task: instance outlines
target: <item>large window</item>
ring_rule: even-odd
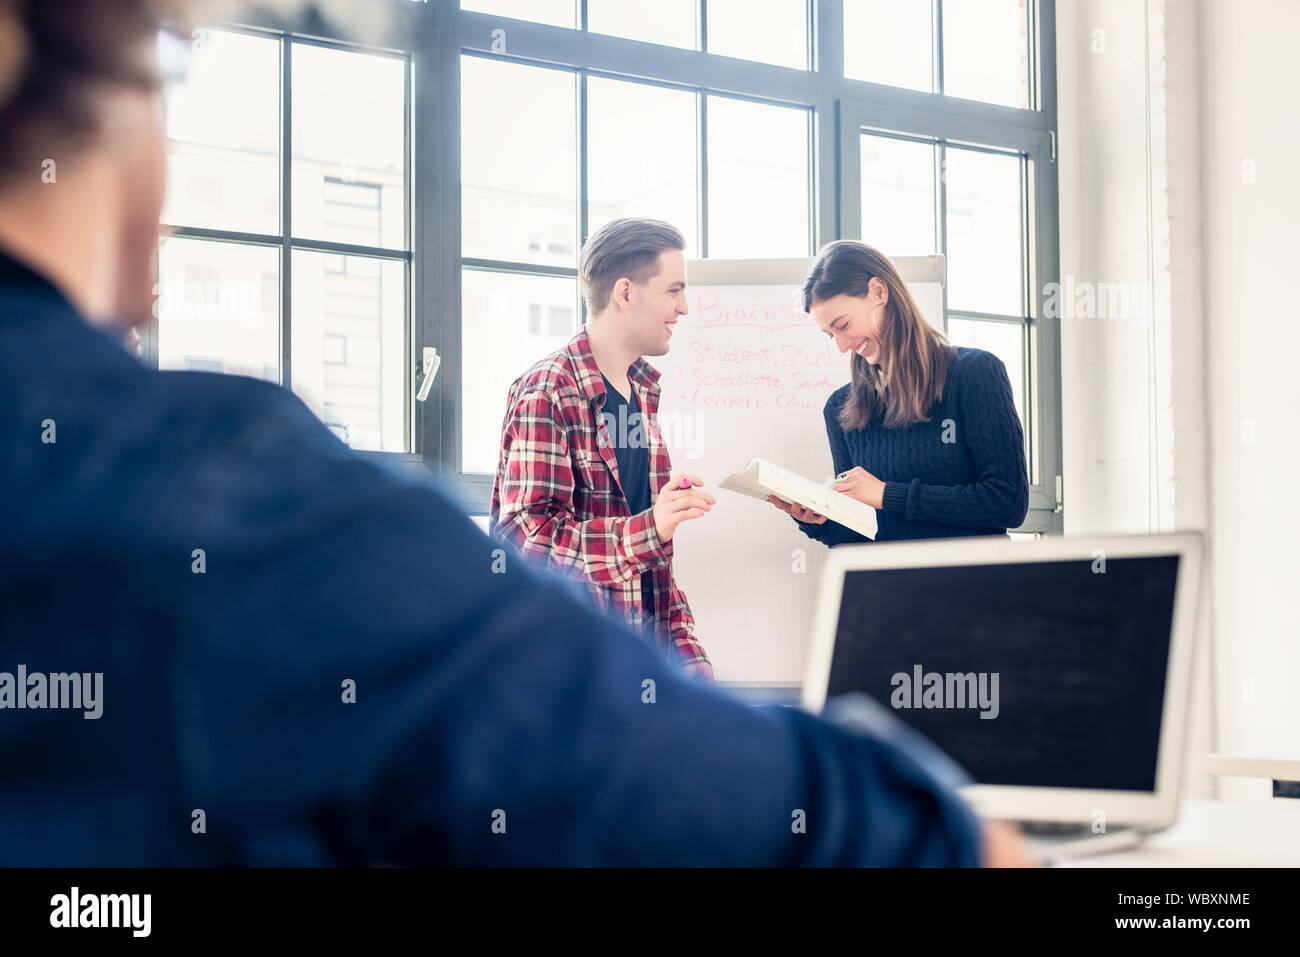
[[[1053,10],[1050,0],[812,0],[676,0],[672,2],[463,0],[448,53],[457,63],[460,123],[445,130],[458,138],[461,173],[461,359],[450,383],[455,422],[442,429],[441,461],[463,478],[471,506],[486,507],[508,384],[530,364],[560,345],[582,320],[575,266],[584,237],[614,216],[640,215],[670,219],[687,235],[689,256],[743,258],[808,256],[834,237],[860,238],[892,256],[944,254],[948,270],[942,324],[953,343],[988,350],[1003,359],[1025,431],[1032,490],[1027,531],[1059,531],[1055,477],[1059,474],[1057,329],[1039,311],[1036,290],[1056,272],[1055,104],[1051,79]]]
[[[210,29],[195,32],[186,72],[168,90],[167,154],[169,183],[163,218],[169,234],[161,243],[155,355],[161,368],[244,374],[289,386],[342,440],[361,450],[410,452],[409,365],[408,62],[404,57],[369,53],[262,32]]]
[[[862,238],[891,256],[944,254],[947,268],[943,324],[952,342],[993,351],[1007,367],[1031,465],[1031,511],[1024,532],[1060,531],[1059,337],[1036,292],[1058,277],[1053,0],[427,0],[375,0],[394,20],[382,51],[369,39],[331,34],[320,22],[207,30],[197,36],[189,77],[169,93],[169,189],[164,219],[173,229],[160,254],[160,317],[151,349],[162,367],[248,374],[288,385],[345,441],[357,448],[412,454],[454,477],[471,512],[486,511],[508,386],[529,365],[566,342],[585,319],[576,276],[582,242],[600,225],[622,215],[667,219],[686,234],[689,258],[807,257],[833,238]]]

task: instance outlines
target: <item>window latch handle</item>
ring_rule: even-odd
[[[416,399],[421,402],[426,401],[432,385],[441,363],[441,358],[437,353],[436,347],[424,347],[422,351],[422,378],[416,394]]]

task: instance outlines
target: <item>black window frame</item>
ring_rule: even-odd
[[[417,371],[412,361],[420,335],[412,325],[418,306],[416,230],[419,213],[413,201],[420,175],[414,162],[416,155],[436,155],[436,150],[415,148],[414,79],[432,67],[426,52],[438,50],[427,15],[431,8],[407,2],[406,8],[397,3],[384,36],[361,44],[317,16],[295,19],[203,23],[195,35],[206,29],[274,40],[279,46],[279,126],[278,159],[279,216],[277,232],[260,232],[162,223],[164,233],[167,237],[275,249],[279,251],[279,305],[278,312],[280,385],[292,390],[292,339],[293,333],[292,260],[295,250],[329,255],[360,256],[384,262],[401,262],[404,274],[404,375],[403,434],[408,451],[366,453],[412,461],[422,461],[419,423],[410,398]],[[405,248],[366,245],[293,236],[293,51],[296,46],[311,46],[403,60],[403,239]],[[158,319],[156,314],[142,335],[142,357],[146,363],[158,368]]]

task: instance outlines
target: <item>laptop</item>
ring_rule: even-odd
[[[962,792],[980,816],[1021,822],[1039,856],[1049,863],[1129,847],[1175,822],[1182,773],[1201,570],[1202,539],[1196,532],[1149,536],[1051,537],[1030,541],[1002,537],[843,546],[830,551],[821,584],[802,695],[804,708],[818,714],[838,696],[861,693],[941,748],[965,773]]]

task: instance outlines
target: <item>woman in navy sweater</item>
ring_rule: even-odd
[[[840,478],[833,488],[877,509],[878,541],[1004,534],[1023,522],[1028,510],[1028,484],[1022,427],[1013,402],[1009,378],[1002,361],[987,351],[953,346],[923,318],[893,264],[878,251],[860,242],[844,240],[824,246],[804,283],[803,306],[842,352],[851,350],[851,381],[830,396],[823,412],[835,469]],[[773,504],[796,519],[805,534],[828,545],[865,542],[865,537],[808,509],[773,498]]]

